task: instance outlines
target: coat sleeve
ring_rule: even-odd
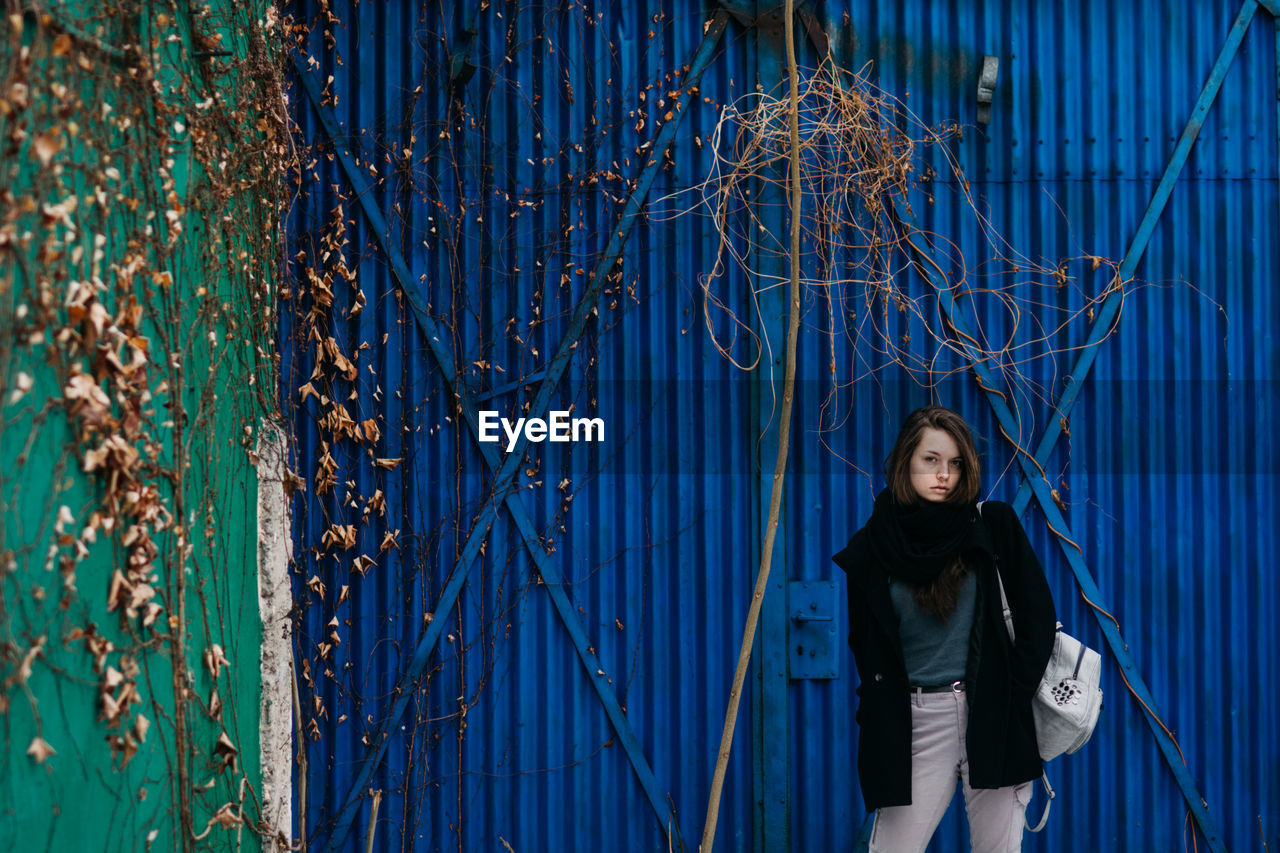
[[[833,560],[846,574],[847,611],[849,626],[848,642],[855,655],[855,662],[861,665],[865,645],[866,625],[867,618],[865,597],[856,580],[855,574],[859,549],[859,537],[856,533],[843,550],[833,556]]]
[[[1030,700],[1037,689],[1053,648],[1057,620],[1055,608],[1045,575],[1028,538],[1012,506],[1002,503],[999,507],[999,523],[996,530],[999,568],[1009,602],[1016,636],[1010,666],[1010,675],[1015,692]]]

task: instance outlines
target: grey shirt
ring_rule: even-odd
[[[976,577],[972,571],[967,573],[960,588],[956,610],[944,622],[921,609],[915,601],[912,584],[890,579],[890,597],[899,618],[899,632],[902,644],[909,684],[913,686],[936,686],[963,680],[965,675],[970,633],[973,622],[976,598]]]

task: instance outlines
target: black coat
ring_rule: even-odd
[[[982,505],[976,540],[981,548],[965,554],[966,564],[976,573],[978,592],[966,672],[969,713],[966,741],[971,786],[995,789],[1036,779],[1043,770],[1036,743],[1031,702],[1053,648],[1056,620],[1052,598],[1042,570],[1012,506],[990,500]],[[858,774],[867,810],[911,803],[911,717],[907,677],[896,613],[890,599],[887,575],[871,554],[865,527],[832,559],[847,572],[850,638],[860,681],[856,719],[859,726]],[[1003,618],[995,571],[996,558],[1013,616],[1017,644],[1010,642]]]

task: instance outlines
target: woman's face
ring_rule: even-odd
[[[960,484],[963,477],[962,462],[956,442],[947,432],[931,427],[925,429],[911,457],[909,471],[911,484],[915,492],[924,500],[932,502],[945,502]]]

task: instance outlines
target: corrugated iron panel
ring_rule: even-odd
[[[534,446],[519,490],[562,575],[603,674],[586,672],[505,511],[455,608],[434,609],[492,482],[354,199],[346,202],[347,256],[367,305],[352,319],[356,289],[336,280],[334,310],[322,324],[360,368],[358,381],[333,381],[356,421],[375,418],[382,432],[367,453],[332,443],[341,474],[332,495],[314,493],[325,408],[312,397],[297,417],[298,461],[312,488],[298,503],[300,578],[323,581],[325,597],[308,588],[301,652],[319,686],[306,819],[311,838],[326,833],[365,749],[360,740],[385,713],[426,618],[449,620],[426,681],[372,786],[387,792],[378,813],[377,844],[418,849],[663,849],[668,842],[589,680],[609,679],[689,848],[697,843],[737,645],[758,558],[762,460],[750,420],[754,377],[734,371],[708,340],[698,281],[715,263],[714,234],[704,219],[668,219],[684,202],[664,196],[705,176],[716,107],[755,86],[756,34],[734,23],[700,86],[706,101],[690,112],[623,258],[621,281],[607,287],[562,388],[562,401],[606,420],[605,446]],[[1133,287],[1049,469],[1088,563],[1229,847],[1275,838],[1277,732],[1262,690],[1277,673],[1274,580],[1277,449],[1266,425],[1275,413],[1276,138],[1272,19],[1257,14],[1136,274],[1151,286]],[[334,50],[324,48],[324,17],[311,21],[316,79],[332,77],[344,145],[361,155],[397,245],[445,331],[468,389],[506,411],[552,357],[626,194],[665,107],[657,104],[701,39],[704,15],[661,7],[453,6],[444,11],[391,4],[335,11]],[[949,148],[965,169],[982,212],[1014,251],[1052,267],[1067,258],[1068,287],[996,264],[940,159],[937,203],[915,205],[922,226],[952,241],[969,262],[965,286],[1010,287],[1022,310],[1019,325],[995,296],[973,298],[986,336],[1022,344],[1003,361],[1023,443],[1034,447],[1089,326],[1084,316],[1056,327],[1107,282],[1085,255],[1123,257],[1236,10],[1079,4],[1046,12],[1016,4],[896,4],[823,12],[844,66],[874,61],[880,82],[930,124],[954,119],[971,126]],[[1018,476],[985,400],[957,357],[944,355],[933,395],[864,344],[831,343],[822,330],[846,331],[853,321],[808,295],[781,572],[793,579],[839,579],[829,558],[869,513],[882,459],[904,414],[933,398],[957,406],[984,438],[989,496],[1012,501]],[[1185,806],[1136,703],[1108,663],[1105,714],[1093,744],[1051,768],[1059,794],[1050,823],[1073,831],[1027,838],[1026,849],[1176,849],[1184,833]],[[853,659],[843,650],[837,680],[791,682],[788,734],[790,848],[843,849],[865,818],[855,776]],[[749,681],[719,824],[718,849],[751,850],[760,841]],[[1024,517],[1068,627],[1098,649],[1104,640],[1036,509]],[[311,253],[348,179],[322,154],[296,211],[293,233]],[[317,557],[330,524],[354,522],[375,488],[384,491],[388,514],[361,526],[356,549]],[[986,53],[1002,60],[990,127],[973,128],[977,72]],[[293,346],[283,390],[292,400],[313,369],[306,343],[287,327]],[[924,323],[890,314],[885,326],[918,356],[933,354]],[[964,822],[953,808],[933,849],[963,846]],[[301,91],[294,98],[304,136],[323,140]],[[343,642],[325,659],[315,649],[336,617]],[[748,290],[737,276],[723,290],[749,316]],[[904,275],[900,287],[929,306],[923,282]],[[363,844],[369,811],[364,805],[347,849]],[[361,575],[350,564],[361,551],[378,560]],[[391,472],[374,466],[377,457],[405,460]],[[397,530],[399,548],[378,549],[386,533]],[[450,70],[475,74],[450,90]]]

